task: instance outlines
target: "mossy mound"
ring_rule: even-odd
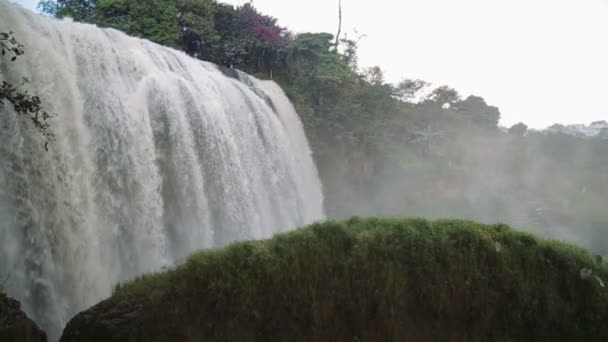
[[[608,280],[608,269],[599,258],[571,245],[538,239],[528,234],[516,232],[503,225],[483,225],[465,221],[441,221],[382,219],[352,219],[348,221],[321,223],[265,241],[240,243],[224,249],[199,252],[175,270],[143,277],[129,284],[118,287],[111,298],[80,314],[68,324],[61,341],[147,341],[436,341],[595,341],[608,341],[608,290],[601,281]]]

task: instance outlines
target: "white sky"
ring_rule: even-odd
[[[507,126],[522,121],[537,129],[556,123],[587,123],[597,120],[608,120],[608,0],[347,0],[343,0],[344,31],[352,36],[355,29],[366,36],[360,43],[360,65],[365,66],[379,65],[384,70],[388,80],[396,82],[403,78],[421,78],[438,85],[448,84],[466,95],[473,93],[482,96],[490,104],[498,106],[502,113],[502,124]],[[337,0],[253,0],[253,4],[264,13],[277,17],[280,24],[296,32],[321,31],[335,33],[337,29]],[[39,0],[14,0],[32,7]],[[241,5],[248,1],[242,0],[229,0],[224,2]]]

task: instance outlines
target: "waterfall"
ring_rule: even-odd
[[[44,151],[44,138],[6,104],[0,110],[0,272],[10,273],[6,291],[23,302],[25,310],[55,338],[72,315],[108,296],[116,283],[178,263],[194,250],[225,245],[233,241],[264,238],[323,218],[321,185],[299,117],[281,89],[273,82],[259,80],[235,70],[223,70],[214,65],[191,58],[183,53],[109,29],[43,17],[0,0],[0,32],[14,31],[16,39],[24,46],[25,54],[13,62],[3,56],[0,67],[0,79],[17,84],[25,76],[31,81],[23,88],[40,97],[46,110],[58,114],[50,122],[57,139]]]

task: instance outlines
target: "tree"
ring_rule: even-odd
[[[528,128],[528,126],[521,122],[519,123],[518,123],[509,128],[509,133],[510,133],[519,137],[523,137],[527,132]]]
[[[215,45],[210,53],[209,60],[230,68],[240,66],[244,64],[245,57],[247,53],[246,45],[243,43],[245,39],[245,33],[246,29],[243,23],[239,20],[239,16],[233,6],[225,4],[217,3],[214,9],[214,17],[215,29],[219,37],[219,43]]]
[[[82,20],[102,26],[115,28],[132,35],[148,39],[157,43],[177,48],[181,46],[181,38],[183,34],[178,25],[178,12],[175,1],[169,0],[100,0],[91,10],[91,14]],[[70,7],[65,7],[67,11]]]
[[[50,0],[41,0],[37,5],[37,9],[42,13],[47,14],[55,17],[58,11],[58,5],[56,1]]]
[[[220,36],[216,30],[215,15],[215,5],[213,1],[209,0],[177,0],[178,26],[181,33],[181,45],[184,51],[193,57],[205,59],[213,59],[213,47],[220,44]]]
[[[343,46],[343,51],[341,55],[343,59],[350,68],[353,71],[357,72],[358,68],[358,57],[357,55],[358,51],[358,47],[360,40],[365,36],[363,35],[358,36],[357,39],[349,39],[347,35],[345,34],[343,39],[340,40]]]
[[[334,50],[337,51],[339,46],[342,27],[342,0],[339,0],[338,5],[338,29],[337,33],[335,37]]]
[[[95,9],[94,18],[90,18],[94,22],[101,25],[110,27],[127,32],[129,32],[130,10],[129,2],[122,0],[101,0]]]
[[[385,83],[384,74],[382,70],[379,66],[372,66],[374,67],[367,68],[364,70],[363,75],[364,79],[368,82],[373,85],[380,85]]]
[[[98,3],[98,0],[57,0],[54,4],[54,1],[40,1],[38,7],[48,14],[59,17],[59,18],[68,17],[72,18],[77,21],[81,21],[86,22],[90,20]]]
[[[32,123],[35,129],[39,131],[45,138],[44,148],[48,151],[48,145],[55,137],[50,127],[48,120],[54,116],[43,109],[40,98],[29,94],[27,90],[22,90],[22,87],[29,82],[25,77],[20,85],[16,86],[4,80],[0,86],[0,108],[4,107],[7,103],[11,105],[16,113]],[[15,38],[13,32],[0,32],[0,50],[3,58],[8,55],[9,59],[13,62],[24,53],[23,47]]]
[[[128,29],[130,33],[139,37],[146,38],[163,45],[179,48],[181,44],[180,40],[183,33],[177,23],[178,13],[176,6],[176,1],[170,0],[128,0],[130,8]]]
[[[478,96],[471,95],[465,100],[454,103],[453,110],[463,116],[469,119],[474,123],[480,126],[489,127],[497,127],[500,117],[500,112],[497,107],[487,105],[484,99]]]
[[[286,58],[289,68],[288,72],[290,77],[294,80],[300,77],[305,77],[300,81],[317,83],[322,82],[329,82],[333,83],[342,81],[349,69],[336,52],[331,51],[332,45],[333,35],[326,33],[303,33],[296,36],[289,44],[286,48],[287,54]]]
[[[450,106],[456,102],[460,101],[460,96],[455,89],[448,86],[442,86],[435,89],[427,98],[427,100],[439,103],[442,106],[448,105]]]
[[[419,93],[424,89],[430,86],[428,82],[418,79],[405,79],[400,82],[397,85],[394,89],[394,96],[399,100],[403,102],[411,102],[415,101]]]
[[[257,73],[263,73],[267,74],[269,78],[272,78],[274,66],[281,64],[279,60],[283,49],[287,47],[288,43],[285,38],[286,34],[286,29],[278,25],[276,18],[262,14],[254,7],[249,3],[237,9],[238,16],[241,23],[240,26],[245,29],[243,42],[247,50],[247,56],[246,63],[250,70]]]

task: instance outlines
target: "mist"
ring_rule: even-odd
[[[604,256],[608,251],[608,219],[604,209],[608,201],[608,140],[597,137],[583,137],[547,130],[508,129],[503,127],[482,127],[454,122],[456,113],[436,107],[437,111],[429,113],[433,124],[426,124],[428,134],[424,141],[412,139],[406,129],[390,138],[395,139],[393,146],[372,146],[352,152],[353,143],[342,141],[333,149],[323,152],[318,162],[325,189],[328,215],[333,218],[343,218],[351,216],[380,216],[440,218],[454,218],[492,223],[501,222],[520,230],[537,234],[543,237],[576,243]],[[423,111],[420,105],[410,107],[414,113]]]

